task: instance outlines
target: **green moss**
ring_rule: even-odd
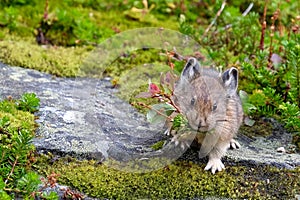
[[[37,45],[32,41],[17,39],[10,40],[0,41],[0,61],[10,65],[39,70],[40,71],[49,73],[58,76],[73,77],[78,75],[80,66],[82,61],[85,57],[89,51],[89,47],[72,47],[68,48],[62,47],[45,47]]]
[[[35,129],[36,125],[34,121],[34,116],[32,113],[20,110],[17,109],[17,106],[14,101],[6,100],[4,100],[0,105],[0,119],[5,118],[5,117],[8,119],[9,123],[9,129],[12,130],[16,130],[20,128],[21,127],[28,130],[33,133]],[[1,132],[0,136],[4,137],[5,134]]]
[[[267,136],[272,135],[273,131],[273,127],[271,123],[266,121],[261,120],[263,119],[259,119],[257,120],[256,120],[253,126],[247,126],[245,125],[240,127],[240,132],[245,135],[251,138],[255,137],[256,136]]]
[[[259,199],[271,199],[280,198],[289,199],[300,193],[300,167],[293,170],[286,170],[274,168],[267,166],[256,166],[255,168],[243,166],[228,166],[225,171],[213,175],[209,172],[203,170],[204,165],[200,165],[189,162],[177,162],[168,165],[158,170],[147,173],[129,173],[111,168],[104,164],[98,164],[94,161],[78,161],[68,158],[62,158],[55,162],[50,166],[45,164],[49,158],[42,157],[38,166],[38,170],[44,174],[48,174],[53,171],[57,173],[61,174],[59,181],[60,183],[69,185],[93,197],[115,199],[136,199],[140,198],[159,199],[165,198],[170,199],[177,199],[203,197],[223,197],[236,198]]]
[[[156,143],[151,146],[152,149],[157,150],[162,149],[163,145],[164,145],[165,141],[160,141]]]

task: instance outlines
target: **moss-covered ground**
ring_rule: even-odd
[[[8,38],[4,41],[0,41],[0,60],[5,63],[14,66],[18,66],[26,68],[35,69],[44,72],[52,74],[58,76],[73,77],[78,75],[81,63],[89,51],[89,47],[72,47],[68,48],[64,47],[42,46],[37,45],[34,40],[15,38]]]
[[[202,168],[206,165],[187,161],[174,162],[158,170],[146,173],[130,173],[111,168],[105,164],[100,164],[96,161],[81,161],[75,160],[69,157],[61,158],[47,165],[51,159],[48,155],[42,157],[38,166],[38,171],[43,174],[49,174],[53,172],[60,174],[59,182],[63,184],[69,185],[92,197],[114,199],[189,199],[205,197],[226,197],[236,199],[293,199],[300,191],[300,167],[293,170],[280,169],[268,166],[254,165],[247,166],[237,163],[233,166],[226,166],[226,170],[213,175]]]
[[[1,121],[0,136],[0,141],[1,141],[3,145],[7,142],[11,141],[12,138],[16,131],[16,130],[21,129],[27,129],[32,135],[35,130],[36,126],[35,120],[35,116],[31,113],[30,112],[18,109],[14,100],[5,100],[0,103],[0,117]],[[9,131],[7,133],[5,130],[6,127],[9,127]]]

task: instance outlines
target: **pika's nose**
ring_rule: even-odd
[[[202,119],[199,121],[198,128],[205,127],[207,126],[206,119]]]

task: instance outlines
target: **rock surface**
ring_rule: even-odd
[[[41,101],[40,109],[37,114],[39,117],[37,121],[39,125],[36,137],[33,142],[38,151],[45,152],[49,151],[54,154],[63,155],[69,154],[80,158],[93,158],[102,161],[109,157],[120,161],[124,161],[136,158],[142,159],[156,156],[167,155],[174,159],[180,157],[184,152],[169,150],[155,152],[150,146],[163,138],[163,126],[154,126],[147,123],[144,116],[139,113],[128,104],[116,96],[117,90],[111,88],[109,80],[103,80],[83,78],[59,78],[33,70],[7,66],[0,63],[0,82],[1,86],[0,97],[4,98],[9,95],[17,98],[25,92],[35,92]],[[267,137],[259,137],[252,139],[242,135],[238,139],[242,146],[239,150],[228,151],[227,158],[233,161],[240,161],[244,163],[253,163],[273,165],[279,167],[293,168],[300,165],[300,155],[296,153],[280,153],[275,150],[280,147],[287,149],[291,139],[291,134],[287,133],[282,127],[272,120],[274,127],[274,135]]]

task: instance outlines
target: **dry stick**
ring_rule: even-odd
[[[226,4],[226,0],[224,0],[222,3],[221,7],[217,13],[215,17],[208,27],[207,28],[202,36],[201,40],[202,39],[203,39],[211,28],[215,23],[217,19],[221,14],[224,9]]]
[[[12,175],[18,160],[18,156],[16,156],[16,158],[14,162],[11,170],[4,183],[5,183],[6,186],[8,179],[9,181],[10,176]]]
[[[273,52],[273,41],[275,29],[275,19],[274,17],[270,18],[272,19],[271,31],[270,36],[270,45],[269,49],[268,62],[268,68],[271,69],[272,67],[272,63],[271,59]]]
[[[263,18],[262,27],[261,36],[259,49],[262,50],[264,49],[264,42],[265,34],[265,30],[267,26],[266,21],[266,14],[267,10],[268,0],[266,0],[264,9]]]
[[[166,48],[166,54],[168,58],[168,63],[172,70],[173,70],[173,67],[171,67],[171,64],[174,64],[171,62],[171,58],[175,57],[175,55],[180,59],[184,59],[184,57],[179,54],[177,54],[175,46],[173,49],[174,51],[172,52],[173,51],[169,52]],[[175,105],[175,104],[170,96],[166,94],[162,94],[164,97],[168,99],[172,106],[176,109],[179,114],[180,112],[180,111],[179,107]],[[172,56],[170,56],[171,52],[174,55]],[[173,90],[172,93],[173,95]]]
[[[8,192],[13,192],[20,193],[24,193],[28,192],[28,191],[16,189],[8,188],[4,188],[2,189]]]
[[[171,105],[175,108],[178,113],[182,113],[180,112],[180,108],[173,102],[172,98],[168,95],[164,94],[164,98],[165,97],[169,100]]]
[[[0,162],[1,164],[4,159],[5,153],[7,152],[3,151],[2,154]]]
[[[242,16],[246,16],[251,10],[254,4],[252,3],[251,2],[247,9],[243,12]]]
[[[173,54],[173,56],[171,56],[171,60],[172,59],[179,61],[187,61],[188,59],[189,58],[182,55],[177,52],[175,47],[172,49],[174,50],[166,53],[160,53],[160,55],[169,57],[168,53],[169,54]]]
[[[168,63],[169,67],[173,70],[174,66],[171,66],[174,64],[171,62],[171,58],[170,53],[166,48],[166,54],[168,59]]]
[[[49,1],[47,0],[45,2],[44,15],[44,20],[48,20],[49,6]]]
[[[271,29],[270,36],[271,40],[270,41],[269,53],[268,62],[268,68],[272,68],[271,59],[273,52],[274,47],[273,44],[273,40],[275,32],[276,27],[275,26],[275,21],[278,20],[280,13],[280,11],[278,7],[277,10],[274,12],[272,18],[271,16],[272,24],[270,28]]]
[[[252,3],[250,3],[246,10],[242,13],[243,18],[244,17],[247,16],[253,7],[254,4]],[[230,24],[226,25],[223,29],[220,30],[226,30],[232,27],[232,24]],[[218,31],[214,32],[217,33],[217,32]]]

